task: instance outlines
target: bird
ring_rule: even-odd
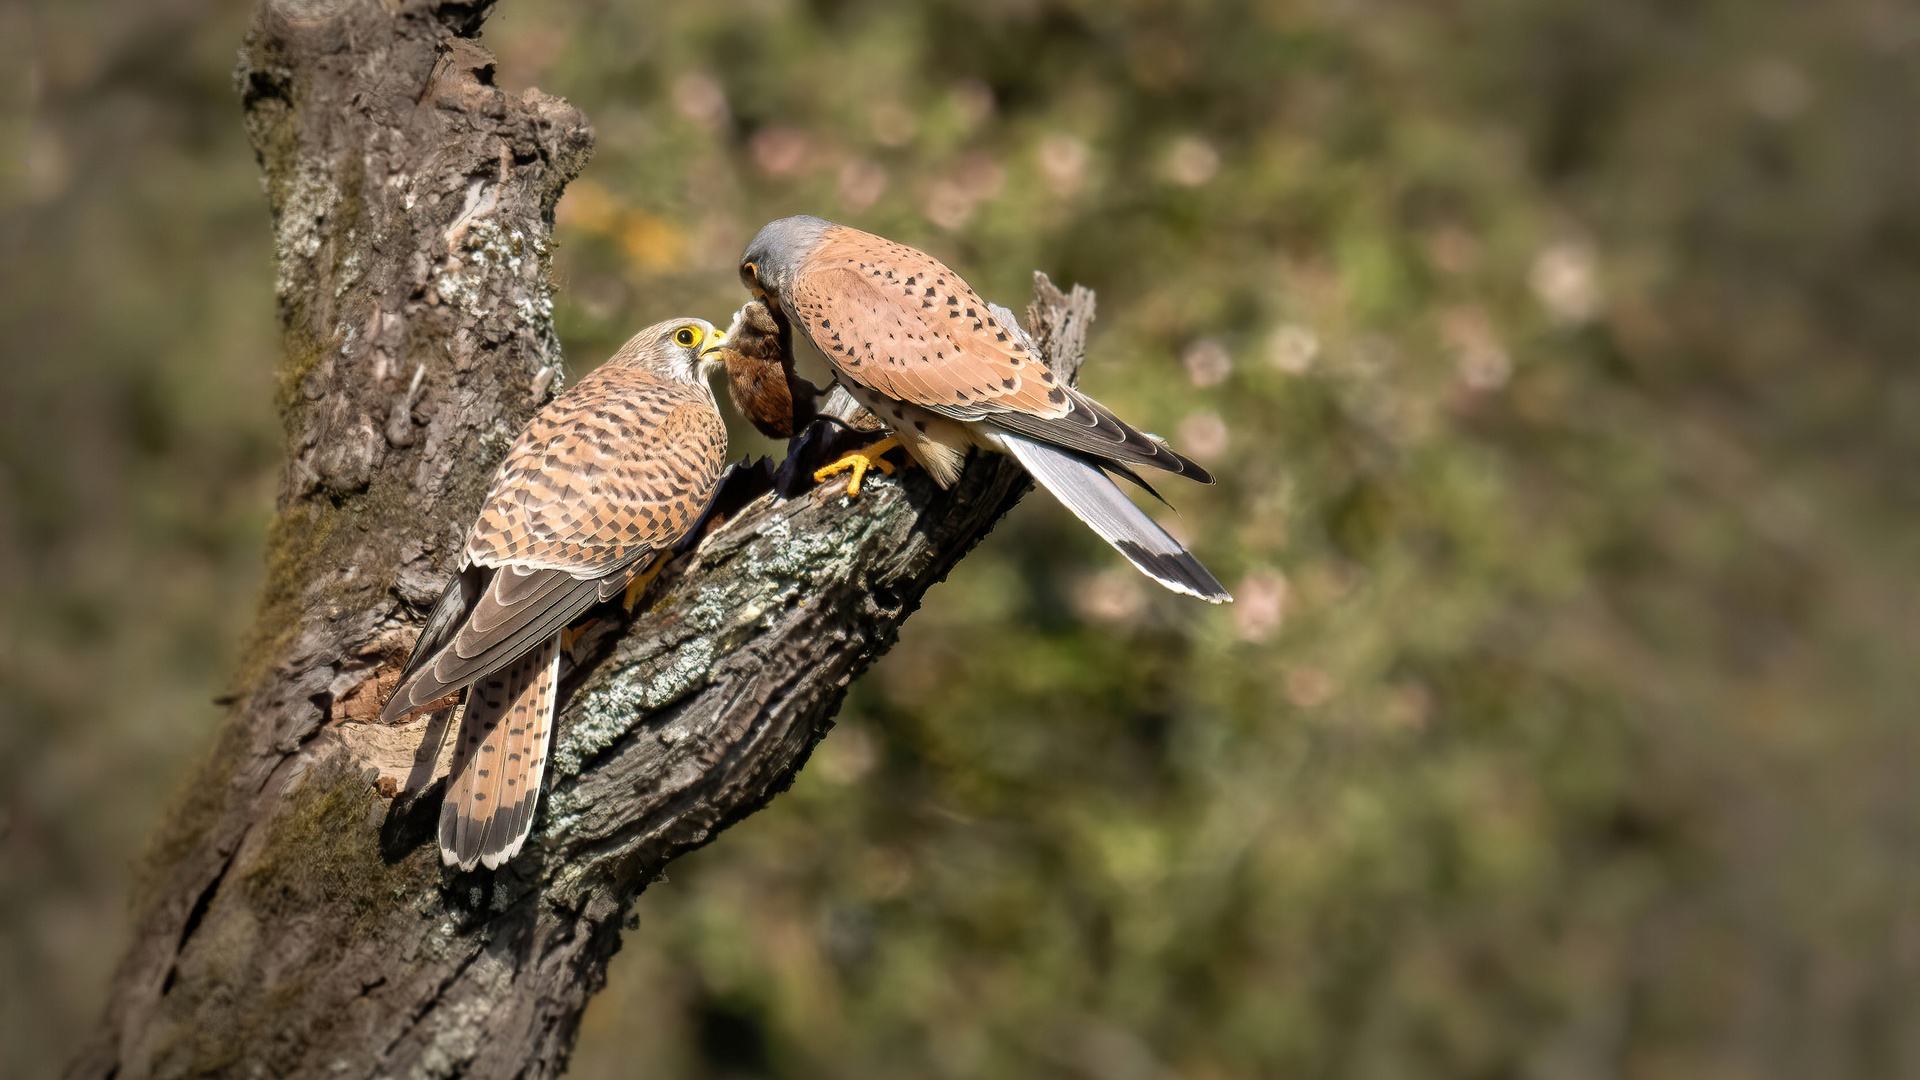
[[[791,438],[817,415],[818,388],[795,372],[789,323],[760,300],[752,300],[736,313],[722,349],[730,396],[737,410],[762,434],[770,438]]]
[[[461,552],[457,574],[434,607],[381,717],[389,723],[468,688],[437,833],[443,861],[464,870],[496,868],[519,853],[531,830],[552,732],[563,631],[591,606],[623,595],[629,609],[698,517],[715,489],[726,455],[726,431],[707,377],[719,364],[724,335],[702,319],[675,319],[652,325],[627,341],[610,359],[543,408],[520,434],[498,469]]]
[[[800,330],[825,355],[837,382],[888,426],[893,434],[818,471],[815,480],[850,471],[847,493],[856,496],[867,469],[892,470],[879,456],[899,445],[944,488],[953,484],[971,447],[1010,454],[1046,489],[1145,574],[1169,589],[1217,604],[1232,597],[1202,564],[1125,495],[1111,477],[1120,476],[1152,491],[1134,467],[1162,470],[1209,484],[1213,478],[1203,467],[1122,421],[1099,402],[1055,376],[1008,313],[997,314],[958,274],[926,252],[817,217],[798,215],[772,221],[760,229],[742,254],[738,273],[751,294]]]

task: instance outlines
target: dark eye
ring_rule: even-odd
[[[695,329],[688,327],[683,327],[675,333],[675,342],[684,347],[690,347],[694,345],[697,339]]]
[[[747,262],[741,267],[741,272],[744,277],[750,280],[757,280],[757,268],[755,264],[751,262]]]

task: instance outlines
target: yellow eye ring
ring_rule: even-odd
[[[697,331],[691,327],[683,327],[676,332],[674,339],[680,346],[691,347],[695,345],[698,339]]]
[[[747,262],[742,267],[742,272],[747,278],[757,280],[757,268],[755,264],[751,262]]]

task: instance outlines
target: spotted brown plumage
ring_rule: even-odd
[[[1050,491],[1146,573],[1175,590],[1216,602],[1231,599],[1209,572],[1111,483],[1110,472],[1136,480],[1133,467],[1155,468],[1210,484],[1212,478],[1203,467],[1130,426],[1085,393],[1058,380],[1009,314],[998,314],[958,275],[931,255],[875,235],[813,217],[795,216],[763,226],[741,257],[741,277],[750,290],[780,312],[823,353],[842,386],[893,430],[890,439],[821,472],[853,468],[848,493],[856,493],[861,476],[894,439],[944,487],[953,483],[968,451],[975,446],[1012,454]]]
[[[704,372],[715,363],[724,337],[702,320],[683,319],[656,324],[629,340],[613,357],[543,409],[522,432],[498,470],[462,552],[458,574],[434,609],[382,717],[389,722],[461,688],[468,689],[440,826],[443,860],[466,869],[497,866],[518,852],[530,830],[550,740],[561,631],[594,604],[612,598],[656,564],[698,518],[717,482],[725,457],[726,432]]]

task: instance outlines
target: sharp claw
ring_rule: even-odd
[[[851,454],[814,472],[815,482],[821,482],[841,472],[850,472],[846,493],[850,496],[857,496],[865,473],[871,468],[878,466],[890,470],[886,463],[869,458],[861,454]]]
[[[813,477],[816,483],[823,482],[830,477],[841,472],[851,471],[846,493],[850,497],[858,496],[865,474],[871,469],[876,469],[885,474],[893,474],[894,466],[882,458],[883,454],[899,444],[889,439],[861,450],[852,452],[838,460],[815,471]]]
[[[877,457],[867,459],[867,467],[876,468],[883,474],[890,474],[894,473],[894,467],[889,463]],[[857,496],[861,482],[867,469],[859,469],[849,483],[848,490],[848,496]]]

